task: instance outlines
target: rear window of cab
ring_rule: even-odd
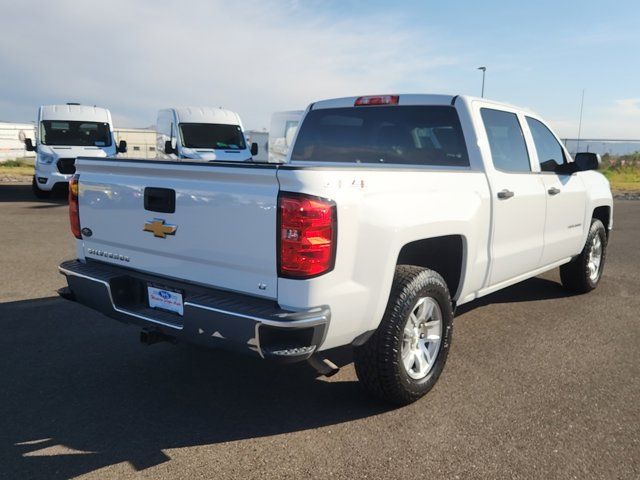
[[[464,167],[470,165],[463,134],[456,109],[450,106],[393,106],[369,106],[312,110],[307,113],[302,124],[291,155],[291,161],[333,162],[379,164],[397,164]]]

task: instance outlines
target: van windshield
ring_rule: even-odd
[[[58,146],[83,146],[106,147],[111,146],[112,142],[110,128],[108,123],[100,122],[75,121],[59,120],[45,120],[41,122],[41,143],[45,145]]]
[[[291,161],[310,161],[453,166],[469,166],[469,160],[460,122],[455,108],[448,106],[398,106],[394,105],[320,109],[309,111],[302,124],[291,157]]]
[[[243,133],[239,125],[200,123],[180,123],[181,142],[184,147],[191,148],[221,149],[230,150],[241,150],[246,148],[246,145]]]

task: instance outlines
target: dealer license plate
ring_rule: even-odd
[[[182,316],[184,314],[183,303],[183,297],[182,293],[176,291],[149,285],[148,287],[148,299],[150,307],[178,314]]]

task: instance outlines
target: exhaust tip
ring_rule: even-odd
[[[317,354],[313,354],[307,361],[320,375],[327,377],[331,377],[339,372],[340,368],[328,359],[322,358]]]

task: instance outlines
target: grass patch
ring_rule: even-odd
[[[600,172],[604,174],[610,182],[612,190],[624,192],[640,192],[640,151],[632,154],[619,156],[604,155],[602,159],[602,164]]]
[[[612,190],[623,191],[640,191],[640,165],[635,166],[627,166],[615,169],[613,168],[608,168],[600,171],[606,176],[610,183]]]
[[[10,160],[0,163],[0,176],[32,176],[34,171],[34,166],[24,159],[13,159],[15,160]]]

